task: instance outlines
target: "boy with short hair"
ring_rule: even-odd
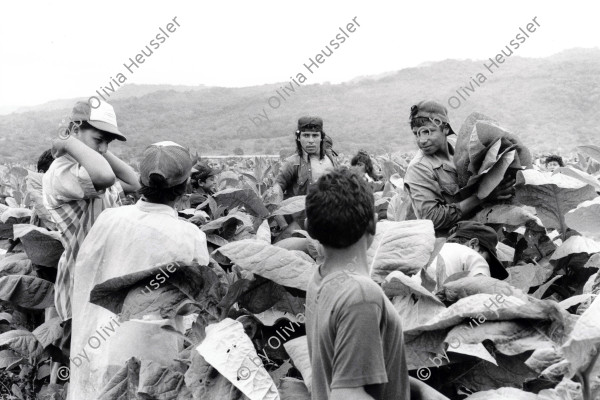
[[[551,155],[546,158],[545,163],[546,169],[551,172],[554,172],[557,168],[562,167],[564,167],[564,163],[562,157],[558,155]]]
[[[71,115],[71,121],[65,133],[53,140],[52,154],[55,158],[43,178],[43,202],[63,236],[63,243],[65,250],[59,261],[55,289],[55,302],[57,311],[62,320],[71,319],[71,300],[73,284],[73,270],[80,245],[101,212],[105,209],[119,205],[119,193],[120,189],[130,192],[139,189],[138,177],[134,170],[108,150],[108,144],[114,139],[125,141],[125,136],[119,131],[113,107],[107,103],[102,103],[95,109],[85,102],[76,102]]]
[[[307,291],[306,320],[307,337],[312,368],[312,399],[335,399],[355,395],[359,398],[395,399],[409,399],[409,382],[400,317],[379,286],[370,278],[366,255],[367,251],[373,240],[376,225],[373,195],[367,183],[355,172],[342,168],[322,176],[315,185],[311,187],[306,198],[307,230],[311,237],[318,240],[324,248],[325,259],[313,276]]]
[[[306,198],[307,230],[311,237],[318,240],[324,248],[324,261],[315,272],[308,286],[306,309],[306,326],[309,355],[312,368],[312,399],[318,400],[327,399],[409,399],[412,391],[420,398],[436,399],[441,398],[436,391],[409,379],[400,316],[382,290],[370,277],[366,251],[373,242],[376,228],[374,201],[371,189],[357,172],[344,168],[339,168],[321,177],[310,189]]]

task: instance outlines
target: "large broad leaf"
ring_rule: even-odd
[[[581,385],[572,381],[571,379],[564,378],[554,389],[546,389],[539,392],[538,396],[538,400],[588,400],[583,396],[582,391]]]
[[[308,350],[307,336],[302,336],[295,339],[287,341],[284,345],[285,349],[290,356],[295,366],[300,372],[303,378],[305,384],[309,392],[311,391],[312,375],[312,370]]]
[[[506,280],[506,282],[513,286],[527,293],[530,287],[538,286],[546,282],[552,273],[552,269],[547,269],[538,264],[527,264],[523,265],[519,265],[508,268],[509,276]]]
[[[25,209],[8,208],[7,210],[0,215],[0,219],[3,219],[6,215],[7,217],[5,222],[0,222],[0,239],[13,239],[13,225],[18,224],[29,224],[31,217],[31,210]],[[8,216],[7,212],[8,213],[12,213],[12,210],[24,210],[23,212],[19,212],[19,214],[26,214],[19,217]]]
[[[500,155],[515,148],[517,152],[512,166],[516,168],[523,166],[531,167],[531,155],[529,151],[522,143],[518,137],[504,129],[493,119],[483,114],[475,112],[467,117],[459,131],[455,151],[454,159],[457,170],[459,187],[463,188],[469,184],[477,184],[477,180],[470,179],[476,176],[483,176],[481,172],[491,169],[498,160]]]
[[[0,347],[6,347],[24,356],[34,358],[38,356],[42,353],[44,348],[34,335],[30,332],[23,330],[13,330],[0,334]]]
[[[600,243],[588,238],[581,236],[572,236],[561,244],[558,248],[552,255],[550,259],[553,260],[557,260],[570,255],[578,253],[583,253],[592,254],[600,252]]]
[[[245,332],[242,323],[227,318],[218,323],[210,325],[206,328],[206,338],[196,349],[199,354],[251,400],[275,399],[279,398],[277,390],[270,376],[265,369],[261,360],[258,356],[252,342]]]
[[[161,319],[169,319],[174,318],[177,313],[178,306],[187,300],[186,296],[169,282],[160,286],[156,289],[146,289],[143,284],[132,287],[123,302],[120,312],[120,316],[121,320],[126,321],[132,319],[142,319],[150,317],[155,317]]]
[[[402,189],[400,192],[393,195],[389,202],[387,210],[387,219],[391,221],[402,221],[406,220],[407,215],[411,205],[409,196],[407,192]]]
[[[177,300],[190,299],[197,303],[207,310],[216,311],[215,307],[226,294],[228,285],[224,272],[218,265],[202,266],[197,264],[185,265],[181,263],[170,263],[153,266],[145,270],[110,279],[95,286],[90,293],[90,302],[103,307],[117,314],[124,311],[125,298],[129,297],[127,304],[130,315],[135,309],[135,314],[148,310],[170,313],[177,311],[171,309],[169,305]],[[158,289],[162,293],[169,295],[162,300],[156,293]]]
[[[18,253],[7,256],[0,261],[0,276],[13,275],[30,275],[33,269],[31,259],[30,261],[25,253]]]
[[[436,296],[407,276],[400,271],[394,271],[385,278],[382,288],[388,297],[393,297],[392,303],[400,315],[402,322],[402,329],[407,330],[424,324],[430,319],[446,308]]]
[[[13,226],[14,236],[15,239],[20,238],[23,245],[24,249],[28,256],[34,264],[52,268],[56,268],[64,249],[60,236],[57,231],[51,231],[31,225],[25,224],[18,224]]]
[[[503,179],[505,174],[515,158],[515,154],[514,145],[510,145],[501,150],[502,143],[502,139],[497,139],[493,144],[485,149],[481,149],[481,155],[483,155],[483,159],[479,160],[470,159],[469,170],[470,175],[466,186],[461,189],[463,196],[469,196],[475,192],[478,198],[483,199],[487,197],[498,185]],[[476,135],[475,129],[472,135]]]
[[[568,376],[569,372],[569,364],[568,360],[562,359],[562,360],[551,365],[546,368],[540,372],[540,377],[547,380],[554,382],[559,382],[564,376]]]
[[[133,357],[127,361],[126,365],[117,372],[110,380],[102,390],[98,396],[98,400],[136,400],[141,399],[137,394],[139,383],[140,361]]]
[[[230,209],[236,207],[244,207],[248,213],[265,219],[269,214],[269,212],[263,203],[261,198],[251,189],[240,189],[230,188],[217,192],[214,196],[214,198],[218,204],[226,207]]]
[[[517,190],[516,194],[516,198],[524,204],[535,207],[539,217],[546,228],[553,228],[558,230],[562,233],[566,232],[567,226],[563,216],[569,211],[577,207],[579,203],[595,198],[596,194],[592,186],[586,184],[578,180],[561,174],[553,175],[533,170],[518,171],[516,186]]]
[[[264,220],[261,224],[257,230],[256,235],[257,240],[263,241],[267,243],[271,244],[271,232],[268,220]]]
[[[282,378],[278,389],[282,400],[311,400],[311,395],[303,381],[298,379],[292,378]]]
[[[460,299],[477,294],[485,293],[490,295],[511,296],[527,301],[528,297],[520,290],[509,284],[508,282],[481,275],[470,277],[465,277],[452,281],[444,283],[442,288],[438,291],[437,296],[443,300],[449,302],[454,302]]]
[[[26,183],[28,196],[30,197],[36,214],[43,223],[44,226],[50,229],[55,229],[56,225],[51,216],[48,210],[43,204],[42,191],[42,179],[44,174],[31,171],[28,171],[27,184]]]
[[[554,344],[547,346],[541,346],[535,349],[527,360],[525,364],[539,374],[543,371],[555,364],[565,361],[561,350]]]
[[[39,326],[32,332],[33,334],[41,344],[44,348],[50,345],[57,342],[62,338],[63,332],[63,328],[61,325],[61,320],[58,316],[45,322]]]
[[[536,378],[538,375],[524,364],[528,355],[508,356],[499,353],[495,354],[497,366],[487,361],[480,361],[475,364],[457,365],[452,368],[450,372],[451,376],[444,377],[446,382],[463,387],[472,392],[508,387],[522,388],[524,382],[530,379]]]
[[[29,219],[32,215],[32,210],[25,208],[16,208],[10,207],[3,212],[0,216],[0,222],[5,223],[15,223],[23,223],[21,222],[15,222],[24,219]]]
[[[184,376],[185,371],[179,364],[171,365],[167,367],[161,365],[153,361],[146,360],[142,360],[140,368],[138,394],[142,397],[161,399],[168,399],[187,398],[186,394],[190,395],[189,389],[185,387]]]
[[[600,191],[600,182],[598,179],[591,175],[578,169],[568,166],[566,167],[561,167],[556,169],[552,174],[563,174],[579,180],[594,187],[596,191]]]
[[[17,275],[11,275],[0,278],[0,300],[8,301],[21,307],[32,309],[44,309],[54,305],[54,287],[53,283],[37,277]]]
[[[486,199],[492,192],[502,181],[510,165],[514,162],[516,154],[516,150],[507,150],[500,154],[497,158],[494,165],[482,172],[483,175],[480,180],[477,190],[477,197],[480,199]]]
[[[230,243],[220,248],[216,251],[227,257],[243,269],[273,281],[281,285],[295,288],[303,290],[307,290],[309,280],[316,268],[316,265],[300,255],[296,252],[290,251],[267,243],[262,241],[247,239],[236,242]]]
[[[247,214],[240,212],[233,212],[228,215],[209,222],[201,227],[202,231],[208,234],[218,234],[218,236],[227,240],[231,240],[237,232],[239,227],[242,226],[251,228],[253,224],[251,219]],[[226,243],[216,243],[221,246]]]
[[[528,321],[522,322],[518,321],[488,321],[484,323],[477,321],[470,321],[469,324],[463,323],[452,328],[448,333],[446,337],[445,342],[449,344],[451,349],[461,344],[475,344],[482,343],[486,340],[493,342],[497,351],[510,356],[519,354],[542,347],[553,346],[558,350],[558,345],[554,344],[542,330],[541,325],[535,327]]]
[[[562,349],[565,356],[570,361],[570,370],[572,375],[578,372],[582,372],[590,366],[590,363],[600,363],[599,357],[600,349],[600,297],[597,297],[591,305],[581,316],[576,323],[566,343],[564,344]],[[600,378],[596,377],[595,384],[600,384]]]
[[[17,353],[12,350],[0,350],[0,369],[6,369],[17,364],[19,361],[23,359],[23,356]]]
[[[503,262],[507,262],[511,264],[513,263],[515,255],[515,249],[501,242],[498,242],[496,246],[497,258],[498,256],[499,261]]]
[[[516,319],[547,320],[560,320],[564,319],[565,312],[555,303],[529,299],[529,301],[524,301],[514,296],[481,294],[476,294],[459,300],[455,303],[435,316],[425,324],[411,330],[407,330],[407,333],[413,334],[424,331],[438,330],[454,326],[466,319],[471,318],[477,320],[481,323],[484,321],[504,321]]]
[[[578,151],[579,151],[589,156],[595,160],[595,161],[600,162],[600,147],[595,145],[580,145],[582,146],[577,146]]]
[[[472,220],[480,222],[484,224],[500,224],[507,225],[513,229],[526,224],[530,221],[541,227],[543,226],[539,218],[524,208],[516,205],[508,204],[495,204],[484,208],[475,215]]]
[[[237,298],[238,305],[242,308],[244,308],[253,313],[262,312],[274,306],[280,301],[286,298],[288,293],[281,285],[260,276],[257,276],[254,280],[246,284],[242,283],[242,288],[243,292]]]
[[[273,216],[278,215],[289,215],[297,213],[305,210],[305,200],[306,196],[295,196],[281,202],[276,210],[272,214]]]
[[[371,276],[375,282],[381,283],[389,273],[398,270],[408,275],[413,275],[417,273],[428,263],[435,244],[435,235],[432,222],[427,220],[397,221],[379,221],[376,226],[376,234],[372,244],[367,252],[367,259]]]
[[[596,197],[595,199],[583,202],[574,209],[568,212],[565,216],[566,223],[570,228],[574,229],[584,235],[600,241],[600,197]]]
[[[194,400],[240,400],[245,397],[236,387],[232,385],[230,381],[222,375],[203,358],[198,352],[194,351],[191,356],[191,364],[184,376],[186,385],[191,391]]]

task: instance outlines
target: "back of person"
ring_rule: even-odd
[[[436,281],[438,289],[442,287],[447,278],[455,274],[464,272],[468,276],[483,275],[490,276],[490,270],[487,262],[479,253],[465,245],[457,243],[445,243],[439,253],[426,270],[427,274]],[[415,279],[420,275],[414,275]]]
[[[169,323],[161,320],[143,322],[129,321],[112,324],[110,320],[117,319],[113,312],[89,302],[90,293],[94,286],[109,279],[145,270],[152,266],[178,261],[185,265],[195,261],[205,265],[209,262],[204,234],[192,224],[178,219],[175,210],[139,200],[138,204],[111,209],[102,213],[86,239],[79,253],[75,274],[86,279],[76,279],[73,294],[73,310],[71,358],[79,357],[83,365],[71,367],[69,398],[73,400],[92,399],[108,382],[130,357],[167,364],[175,358],[179,350],[179,340],[173,335],[161,330],[160,326]],[[104,334],[105,339],[98,346],[90,338],[99,336],[94,332],[110,326],[117,332]]]
[[[314,322],[307,325],[307,337],[313,370],[312,399],[329,399],[330,389],[348,387],[365,386],[365,391],[375,399],[409,399],[409,381],[401,321],[398,313],[377,284],[368,277],[352,273],[339,272],[322,277],[317,272],[309,285],[307,297],[307,319]]]
[[[208,265],[209,259],[205,234],[192,224],[179,219],[174,205],[185,192],[192,164],[187,150],[173,142],[162,142],[149,146],[140,165],[141,194],[145,196],[134,205],[107,210],[102,213],[90,231],[80,250],[75,270],[76,277],[73,298],[73,312],[69,400],[93,399],[130,357],[167,365],[176,357],[180,349],[180,340],[175,336],[161,329],[162,324],[178,325],[177,317],[167,320],[153,313],[137,320],[113,322],[117,317],[113,312],[90,302],[90,293],[95,286],[110,279],[122,277],[161,266],[173,273],[166,265],[170,263]],[[140,293],[130,293],[127,299],[137,299],[161,287],[139,287]],[[102,341],[94,342],[89,338],[96,337],[98,331],[105,333]],[[162,285],[169,278],[162,277]],[[163,180],[158,182],[157,175]]]
[[[323,264],[314,272],[307,289],[306,326],[309,356],[312,368],[312,399],[321,400],[346,398],[409,399],[411,387],[407,370],[400,316],[381,289],[370,277],[366,253],[374,238],[376,225],[373,193],[367,182],[354,170],[339,168],[320,177],[317,183],[310,188],[306,200],[306,229],[310,236],[321,243],[324,255]]]

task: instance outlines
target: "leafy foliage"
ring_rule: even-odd
[[[431,221],[406,221],[410,203],[401,180],[407,164],[404,156],[395,153],[375,158],[386,181],[384,189],[375,193],[378,214],[377,233],[367,255],[372,279],[379,284],[401,316],[405,333],[407,361],[410,369],[433,368],[443,378],[427,382],[451,398],[550,399],[594,395],[598,387],[597,328],[600,248],[596,240],[595,162],[590,158],[568,166],[570,171],[552,174],[532,169],[518,172],[517,202],[488,205],[474,217],[497,230],[510,276],[504,281],[482,276],[451,276],[435,291],[421,273],[437,253],[444,240],[436,240]],[[98,394],[99,398],[232,399],[257,398],[310,399],[310,370],[304,317],[307,285],[323,255],[321,244],[310,238],[297,222],[304,211],[304,197],[286,199],[272,185],[280,163],[260,158],[225,163],[217,179],[219,190],[194,209],[180,210],[180,217],[194,223],[206,234],[211,257],[209,265],[179,265],[166,283],[144,295],[140,293],[163,265],[150,266],[143,272],[120,276],[95,287],[89,300],[128,320],[147,316],[188,319],[183,334],[169,325],[162,328],[184,340],[185,347],[169,366],[143,359],[129,359]],[[56,263],[62,249],[54,232],[28,224],[34,204],[15,203],[0,210],[7,247],[13,246],[6,256],[0,256],[0,369],[0,383],[5,382],[13,397],[64,398],[67,386],[51,378],[51,363],[68,364],[67,327],[55,318],[44,318],[43,309],[52,306]],[[489,174],[496,181],[505,175],[516,147],[504,148],[492,140],[472,173],[481,183]],[[25,175],[17,169],[11,173],[23,180]],[[595,156],[594,147],[580,150]],[[1,385],[0,394],[9,394]]]

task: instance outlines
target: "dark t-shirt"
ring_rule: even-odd
[[[408,373],[404,350],[403,334],[399,315],[381,289],[370,277],[346,271],[332,273],[323,278],[317,269],[310,282],[307,293],[306,314],[306,324],[308,347],[312,370],[312,400],[328,400],[332,389],[341,388],[353,388],[363,386],[372,397],[383,400],[410,400],[410,391]]]

